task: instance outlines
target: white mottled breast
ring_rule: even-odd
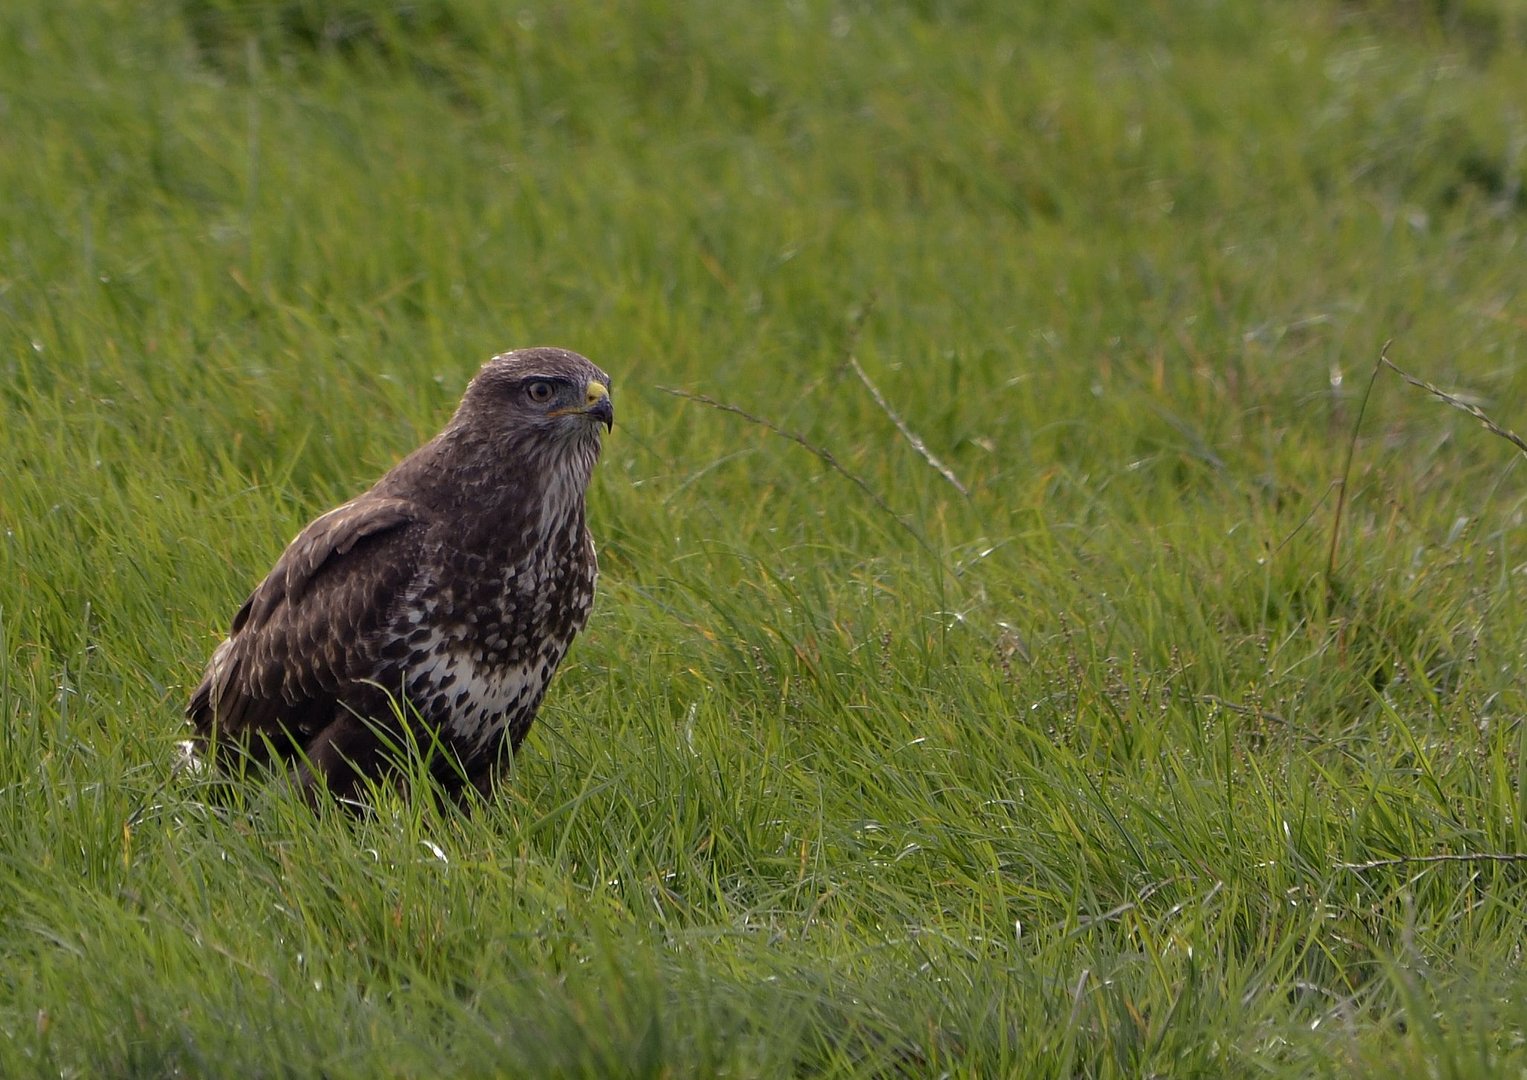
[[[530,725],[541,698],[575,633],[583,626],[592,603],[596,573],[590,545],[580,517],[570,515],[534,543],[530,557],[492,569],[474,557],[450,588],[435,580],[426,584],[397,612],[391,632],[401,648],[399,676],[409,702],[421,717],[469,757],[496,748],[507,731],[517,741]]]
[[[563,651],[558,649],[554,658],[537,656],[520,663],[487,665],[459,642],[452,642],[436,629],[414,654],[421,658],[411,664],[406,677],[407,695],[422,714],[439,725],[443,733],[454,738],[462,750],[473,754],[492,747],[513,718],[535,708]]]

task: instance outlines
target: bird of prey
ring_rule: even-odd
[[[587,359],[565,349],[541,347],[495,355],[476,374],[446,429],[397,464],[365,493],[317,518],[300,532],[235,616],[229,635],[215,650],[186,711],[194,733],[191,746],[226,764],[238,756],[288,763],[310,799],[324,789],[344,801],[396,768],[399,745],[429,750],[430,771],[458,798],[471,786],[489,796],[506,745],[512,755],[527,734],[551,677],[590,612],[598,568],[585,518],[585,494],[605,430],[614,426],[609,377]]]

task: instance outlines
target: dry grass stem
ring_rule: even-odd
[[[947,465],[931,452],[924,441],[893,408],[853,355],[848,355],[846,362],[869,392],[877,405],[893,423],[901,434],[926,463],[946,479],[962,496],[969,497],[969,491]]]
[[[769,420],[751,413],[737,406],[703,395],[676,388],[657,386],[659,391],[738,416],[808,450],[830,468],[849,480],[857,487],[882,511],[908,532],[927,553],[942,562],[942,557],[932,547],[917,528],[899,514],[864,480],[841,464],[831,452],[814,444],[800,434],[783,428]]]
[[[1395,372],[1405,382],[1430,394],[1447,404],[1468,414],[1494,434],[1508,441],[1522,453],[1527,454],[1527,441],[1513,432],[1499,425],[1479,407],[1450,394],[1431,383],[1415,377],[1400,368],[1387,358],[1387,343],[1384,351],[1381,355],[1379,363]]]
[[[1343,519],[1349,480],[1359,432],[1381,365],[1387,362],[1386,356],[1390,342],[1386,341],[1381,349],[1379,360],[1375,365],[1364,393],[1353,426],[1342,474],[1338,484],[1337,501],[1334,513],[1326,573],[1326,589],[1328,604],[1332,592],[1337,560],[1340,532]]]

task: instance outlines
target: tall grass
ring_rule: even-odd
[[[1503,442],[1386,374],[1356,429],[1358,400],[1379,351],[1516,428],[1523,391],[1523,19],[1514,3],[670,5],[235,3],[85,4],[12,3],[0,23],[0,1034],[0,1074],[247,1075],[1498,1075],[1523,1069],[1524,824],[1520,470]],[[472,369],[491,352],[541,342],[579,348],[615,375],[618,421],[590,495],[603,569],[600,599],[498,801],[465,815],[392,794],[362,821],[254,787],[223,803],[170,765],[184,697],[240,600],[306,519],[357,490],[443,423]],[[1334,573],[1326,576],[1336,481],[1356,437]]]

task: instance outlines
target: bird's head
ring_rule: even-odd
[[[467,388],[456,417],[456,423],[466,423],[495,441],[534,442],[550,453],[560,448],[598,449],[601,427],[612,429],[614,416],[609,376],[583,356],[565,349],[537,346],[495,356],[483,366]]]

